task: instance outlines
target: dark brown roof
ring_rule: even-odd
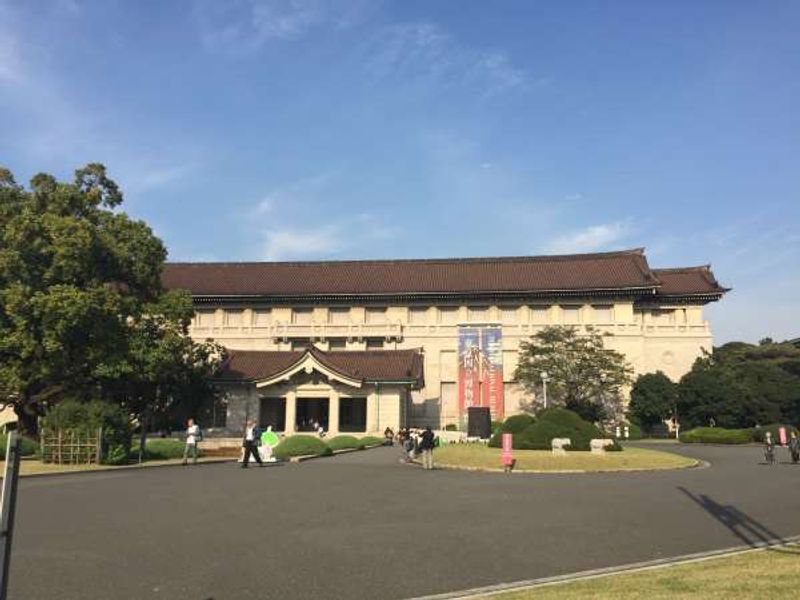
[[[423,357],[418,349],[402,350],[337,351],[327,352],[314,348],[301,351],[247,351],[235,350],[231,352],[223,367],[220,379],[255,381],[269,378],[289,369],[303,359],[307,353],[311,353],[321,363],[332,370],[353,379],[369,382],[407,382],[421,386],[423,377]]]
[[[215,296],[234,295],[247,296],[386,295],[443,294],[604,290],[653,288],[657,283],[640,248],[627,251],[557,256],[445,259],[302,262],[220,263],[169,263],[165,267],[162,279],[165,287],[188,289],[196,296]]]
[[[713,295],[720,295],[729,290],[719,285],[708,265],[703,266],[665,269],[653,269],[653,273],[657,277],[661,284],[658,289],[658,296]]]

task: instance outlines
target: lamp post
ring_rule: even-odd
[[[547,406],[547,383],[549,380],[549,376],[547,372],[543,371],[540,374],[541,379],[543,388],[543,406],[546,410]]]

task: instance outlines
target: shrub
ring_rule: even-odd
[[[154,439],[147,439],[145,446],[144,460],[163,460],[183,458],[185,446],[185,442],[178,439],[165,439],[158,438]],[[132,446],[130,456],[135,459],[138,458],[139,444],[136,443]],[[202,456],[202,451],[198,449],[198,456]]]
[[[780,443],[779,430],[780,427],[784,427],[786,430],[787,439],[793,431],[798,433],[798,429],[790,425],[782,424],[772,424],[753,428],[752,427],[751,434],[753,441],[761,443],[763,442],[767,431],[771,432],[771,437],[775,443]]]
[[[641,427],[635,423],[629,423],[622,426],[623,428],[628,425],[629,431],[629,435],[628,440],[640,440],[643,436]],[[623,436],[624,434],[624,428],[623,430]]]
[[[44,418],[42,425],[47,429],[69,431],[75,431],[87,434],[94,434],[101,426],[103,431],[102,448],[104,462],[108,462],[110,456],[114,461],[125,461],[130,453],[132,431],[128,415],[120,406],[107,402],[96,400],[85,402],[70,399],[62,402],[51,409]],[[108,464],[123,464],[120,462]]]
[[[379,445],[383,444],[384,440],[381,438],[373,436],[366,436],[359,439],[359,448],[362,449]]]
[[[504,433],[521,433],[530,426],[535,423],[535,418],[528,414],[523,413],[521,414],[513,415],[505,420],[500,427],[500,431]]]
[[[347,449],[355,449],[361,447],[361,443],[359,439],[350,435],[339,435],[328,440],[327,444],[332,451]]]
[[[501,431],[502,425],[503,425],[503,421],[491,421],[491,431],[493,435]]]
[[[332,454],[331,448],[323,441],[320,438],[307,435],[293,435],[282,440],[274,449],[273,454],[276,458],[285,459],[296,456],[304,456],[309,455],[320,456],[324,456]]]
[[[679,434],[680,442],[689,443],[739,444],[745,444],[752,441],[752,434],[750,430],[746,429],[728,429],[717,427],[699,427]]]
[[[563,408],[554,407],[541,412],[535,420],[529,416],[530,424],[522,431],[518,433],[513,433],[512,444],[514,449],[549,450],[553,438],[560,437],[568,438],[572,441],[569,450],[586,451],[590,450],[590,440],[604,437],[600,430],[593,424],[583,420],[578,414]],[[489,446],[494,447],[499,447],[503,444],[501,434],[497,433],[490,441]]]
[[[20,436],[20,451],[21,456],[31,456],[37,454],[39,450],[39,444],[34,440],[24,436]],[[0,459],[5,460],[7,445],[7,436],[4,434],[0,434]]]

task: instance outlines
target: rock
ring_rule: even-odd
[[[592,439],[590,442],[590,448],[592,453],[597,454],[605,454],[605,450],[606,446],[614,445],[614,441],[610,439]]]
[[[566,451],[565,447],[571,445],[571,440],[568,438],[553,438],[551,442],[551,447],[553,455],[566,455]]]

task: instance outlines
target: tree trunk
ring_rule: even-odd
[[[39,413],[34,406],[31,401],[26,399],[14,404],[14,409],[18,419],[18,428],[23,434],[32,437],[38,436],[39,422],[38,424]]]

